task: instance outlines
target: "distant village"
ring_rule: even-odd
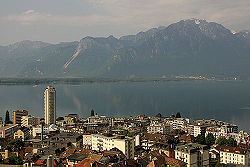
[[[76,114],[70,114],[64,117],[56,117],[56,91],[54,87],[49,86],[45,89],[44,96],[44,118],[40,118],[30,115],[28,111],[24,110],[17,110],[10,113],[6,111],[5,120],[1,118],[0,133],[0,166],[13,166],[36,167],[44,166],[49,167],[130,167],[168,167],[172,166],[183,167],[207,167],[214,166],[218,167],[227,166],[250,166],[250,137],[248,133],[238,129],[237,125],[213,119],[207,120],[193,120],[190,118],[182,118],[181,113],[165,117],[159,113],[154,116],[139,115],[134,117],[117,117],[101,116],[91,110],[88,118],[81,118]],[[10,114],[13,114],[13,120],[10,119]]]

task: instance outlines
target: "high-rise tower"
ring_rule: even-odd
[[[48,125],[55,124],[56,122],[56,91],[54,87],[50,86],[48,86],[45,91],[44,94],[44,110],[45,120],[45,124]]]

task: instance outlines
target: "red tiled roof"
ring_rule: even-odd
[[[60,157],[67,157],[71,155],[75,152],[75,149],[67,149],[67,150],[60,154]]]
[[[75,165],[77,167],[90,167],[93,165],[90,165],[94,163],[94,160],[89,158],[85,158],[85,159]]]
[[[224,152],[228,152],[236,154],[246,154],[247,150],[247,149],[240,148],[238,147],[233,147],[223,146],[219,146],[215,148],[218,150]]]
[[[39,166],[44,165],[44,162],[47,160],[45,159],[40,159],[36,161],[33,165],[36,166],[34,165]]]
[[[92,159],[98,162],[100,161],[100,159],[104,156],[100,154],[89,154],[88,158]]]
[[[178,167],[182,167],[186,166],[186,163],[180,160],[172,158],[170,158],[166,156],[164,156],[166,164],[168,165],[172,165]]]

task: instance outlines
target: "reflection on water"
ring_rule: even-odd
[[[183,116],[198,119],[213,118],[238,124],[245,130],[250,131],[250,124],[248,123],[250,116],[250,87],[250,83],[238,81],[222,82],[200,81],[186,81],[176,82],[156,82],[134,83],[97,83],[77,85],[53,85],[57,91],[57,116],[64,116],[70,113],[76,113],[83,117],[89,116],[90,110],[93,109],[101,115],[120,116],[134,116],[143,113],[150,115],[155,115],[160,112],[163,115],[168,116],[177,112],[181,112]],[[41,85],[34,87],[30,85],[24,85],[8,86],[0,85],[0,107],[2,117],[7,109],[10,111],[17,109],[27,109],[33,115],[43,117],[43,94],[44,90],[47,85]]]

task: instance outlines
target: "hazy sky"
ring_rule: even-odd
[[[134,34],[140,31],[144,31],[154,27],[165,26],[183,19],[194,18],[199,18],[220,23],[229,29],[237,31],[242,30],[250,30],[250,0],[0,0],[0,45],[6,45],[17,41],[26,40],[39,40],[47,42],[56,43],[64,41],[77,41],[86,36],[106,36],[113,35],[117,37],[130,34]]]

